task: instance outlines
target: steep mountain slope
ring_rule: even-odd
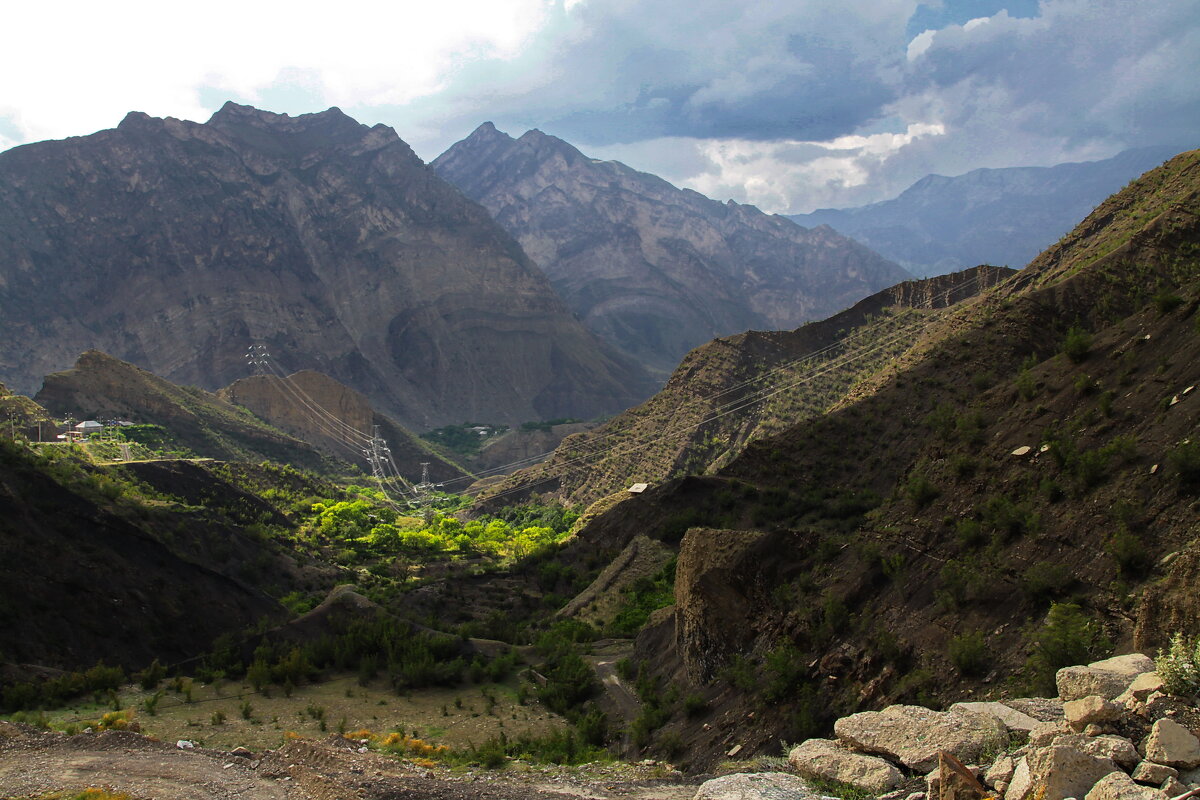
[[[244,352],[250,343],[263,343],[284,364],[311,366],[364,393],[379,408],[412,428],[473,418],[509,423],[568,415],[583,417],[619,410],[650,393],[643,372],[611,355],[573,318],[537,268],[483,210],[437,176],[388,127],[360,125],[336,109],[292,118],[229,103],[203,125],[131,112],[117,128],[85,137],[20,146],[0,154],[0,376],[17,391],[31,392],[42,375],[65,367],[84,349],[99,348],[177,382],[216,389],[246,375]]]
[[[713,338],[750,329],[784,329],[840,311],[868,294],[909,277],[906,272],[860,245],[824,228],[807,230],[748,206],[719,203],[618,163],[592,160],[564,141],[532,129],[516,140],[485,123],[430,164],[438,173],[484,205],[544,270],[567,303],[598,335],[664,375],[688,350]]]
[[[318,372],[306,370],[281,378],[269,374],[240,379],[216,394],[223,399],[249,410],[262,420],[339,458],[364,467],[363,451],[376,431],[387,443],[391,455],[407,479],[416,482],[421,476],[421,463],[428,463],[430,480],[441,481],[466,475],[466,469],[436,453],[420,439],[375,410],[363,395]]]
[[[328,459],[310,445],[267,424],[242,408],[201,389],[177,386],[153,374],[98,351],[89,351],[81,355],[72,369],[46,376],[43,387],[34,399],[53,413],[81,418],[115,418],[161,426],[169,431],[175,443],[200,456],[225,460],[259,461],[265,458],[308,468],[325,469],[336,468]]]
[[[1133,179],[1179,152],[1175,149],[1155,147],[1127,151],[1103,161],[1063,164],[1048,168],[1032,167],[975,170],[957,177],[927,176],[894,199],[857,208],[827,209],[788,217],[802,225],[827,225],[858,240],[919,275],[941,274],[979,263],[1005,264],[1019,269],[1068,231],[1099,203]]]
[[[88,668],[102,658],[109,664],[140,668],[156,658],[168,664],[206,651],[218,635],[242,629],[266,617],[283,617],[287,612],[253,583],[279,580],[296,567],[242,530],[249,520],[215,519],[212,513],[173,516],[160,508],[133,513],[121,496],[124,485],[103,471],[75,467],[51,453],[40,457],[6,441],[0,443],[0,605],[6,622],[0,631],[0,661],[74,669]],[[218,492],[232,503],[242,493],[210,477],[207,486],[193,476],[188,481],[192,488]],[[198,468],[152,465],[158,473]],[[137,477],[144,481],[155,481],[148,472]]]
[[[884,367],[919,340],[930,319],[952,305],[974,297],[1016,273],[1010,269],[982,266],[939,278],[902,283],[864,299],[846,311],[791,331],[771,332],[752,331],[708,343],[691,351],[658,394],[593,431],[567,439],[545,463],[520,471],[484,494],[497,496],[490,504],[511,502],[530,493],[553,493],[566,501],[589,503],[637,482],[660,482],[672,476],[713,472],[733,460],[749,443],[826,412],[859,382]]]
[[[1120,648],[1154,649],[1174,631],[1195,631],[1200,624],[1192,583],[1200,572],[1200,446],[1194,438],[1200,419],[1200,150],[1180,155],[1103,203],[1071,233],[1011,280],[933,320],[894,365],[862,382],[828,413],[751,444],[717,475],[668,482],[595,515],[576,537],[577,558],[613,557],[638,534],[680,546],[673,608],[657,613],[639,637],[638,654],[647,669],[708,701],[708,710],[690,717],[677,708],[661,739],[690,749],[692,766],[712,764],[735,742],[747,752],[821,732],[835,714],[906,699],[951,700],[1011,681],[1016,690],[1045,691],[1056,667],[1103,649],[1105,636]]]

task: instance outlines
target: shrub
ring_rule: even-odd
[[[1042,604],[1065,594],[1071,582],[1070,574],[1066,567],[1061,564],[1042,561],[1034,564],[1023,573],[1020,584],[1023,592],[1030,600],[1037,604]]]
[[[1154,299],[1155,306],[1160,314],[1167,314],[1174,310],[1184,303],[1184,299],[1165,287],[1155,294]]]
[[[935,485],[921,472],[911,474],[906,484],[905,492],[916,509],[922,509],[930,503],[940,495],[940,489]]]
[[[1052,692],[1055,688],[1054,680],[1057,670],[1064,667],[1088,663],[1109,653],[1113,647],[1098,621],[1088,616],[1079,605],[1072,603],[1053,603],[1041,628],[1037,631],[1033,651],[1026,665],[1033,687],[1041,691]]]
[[[1172,636],[1168,651],[1159,650],[1155,661],[1157,674],[1162,679],[1164,688],[1168,694],[1179,696],[1194,696],[1200,693],[1200,638],[1193,642],[1186,640],[1180,632]]]
[[[1192,442],[1184,442],[1176,447],[1168,454],[1167,463],[1174,471],[1180,484],[1181,489],[1194,492],[1200,489],[1200,443]]]
[[[1139,575],[1145,572],[1151,565],[1151,560],[1149,552],[1143,542],[1125,526],[1121,525],[1107,540],[1105,544],[1105,550],[1116,562],[1122,573],[1133,576]]]
[[[709,707],[708,701],[702,696],[698,694],[689,694],[684,700],[684,710],[689,719],[697,717],[707,711]]]
[[[982,631],[974,631],[954,637],[948,645],[948,654],[951,662],[961,675],[968,677],[979,677],[987,673],[990,661],[985,638]]]
[[[1076,325],[1069,329],[1063,342],[1062,351],[1072,362],[1079,363],[1086,359],[1091,348],[1092,342],[1092,337],[1087,331]]]

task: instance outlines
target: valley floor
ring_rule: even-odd
[[[458,769],[425,766],[373,752],[360,752],[356,743],[334,734],[323,740],[294,739],[278,749],[238,756],[223,750],[201,748],[189,749],[123,730],[67,736],[0,721],[0,796],[7,798],[69,797],[92,787],[129,795],[134,800],[343,800],[403,799],[456,800],[561,800],[565,798],[652,800],[682,800],[693,797],[700,782],[658,765],[591,764],[568,768],[535,766],[513,761],[504,770]]]

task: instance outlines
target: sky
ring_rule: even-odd
[[[567,140],[592,157],[618,160],[720,200],[731,199],[782,214],[860,205],[893,197],[926,174],[957,175],[979,167],[1033,166],[1105,158],[1134,146],[1200,147],[1200,0],[488,0],[289,2],[64,2],[7,4],[0,60],[0,148],[114,128],[130,110],[203,122],[228,99],[294,115],[336,106],[363,123],[390,125],[427,162],[486,120],[515,137],[534,127]]]

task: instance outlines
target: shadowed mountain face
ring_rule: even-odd
[[[870,294],[911,276],[875,253],[827,228],[808,230],[749,206],[717,202],[621,164],[591,160],[566,142],[533,129],[515,140],[486,123],[430,164],[444,177],[485,206],[545,272],[569,305],[595,333],[663,375],[672,370],[687,351],[713,338],[750,329],[784,329],[837,312]]]
[[[19,147],[0,154],[0,375],[14,390],[32,392],[43,375],[70,366],[78,352],[96,347],[174,381],[215,389],[246,376],[245,348],[261,341],[286,368],[316,368],[368,396],[376,407],[417,429],[467,419],[512,422],[561,416],[588,417],[621,409],[650,393],[645,373],[610,353],[574,318],[520,247],[477,206],[435,175],[390,128],[362,126],[336,109],[293,118],[228,103],[204,125],[131,113],[118,128],[84,137]]]
[[[1053,166],[974,170],[958,177],[926,176],[894,199],[856,208],[826,209],[788,217],[801,225],[827,225],[860,241],[919,275],[942,274],[980,263],[999,264],[1020,268],[1074,227],[1077,222],[1114,191],[1179,152],[1171,148],[1155,147],[1126,151],[1110,159]]]

